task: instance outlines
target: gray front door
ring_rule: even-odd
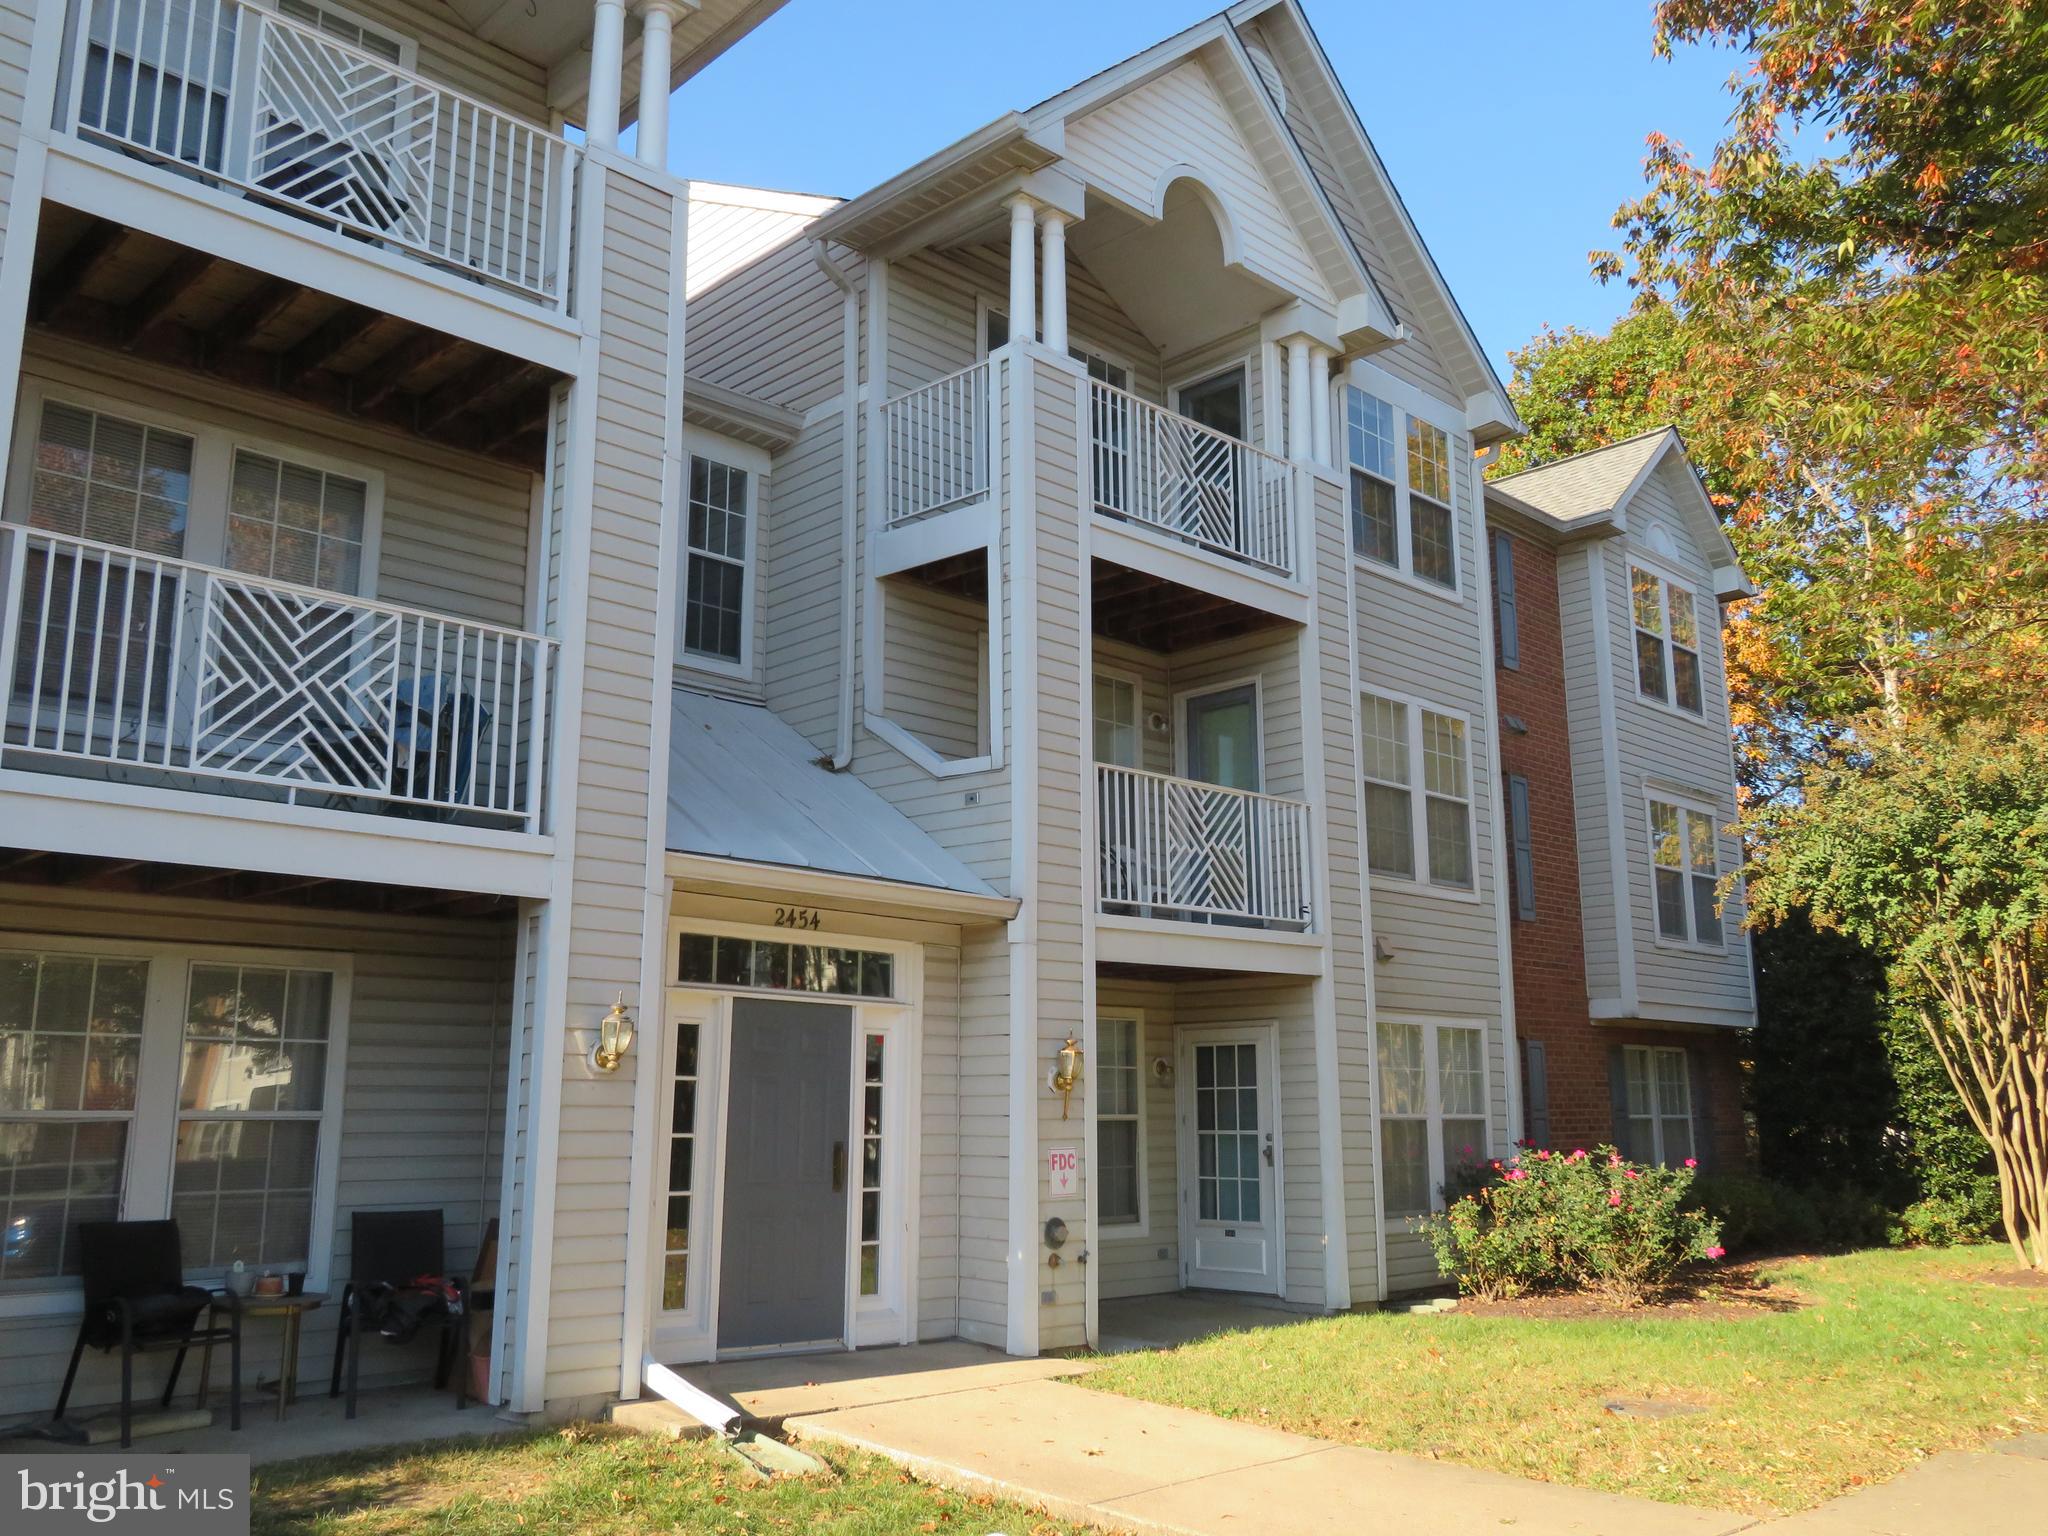
[[[837,1343],[844,1338],[848,1215],[848,1139],[853,1010],[845,1006],[742,997],[733,1003],[717,1335],[720,1350]]]

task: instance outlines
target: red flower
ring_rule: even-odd
[[[1619,1207],[1622,1203],[1622,1197],[1619,1191],[1613,1191],[1609,1193],[1608,1202],[1611,1207]]]

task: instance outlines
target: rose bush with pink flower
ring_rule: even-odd
[[[1590,1158],[1583,1150],[1553,1157],[1531,1147],[1489,1167],[1468,1168],[1446,1189],[1447,1209],[1418,1221],[1442,1271],[1465,1293],[1491,1300],[1544,1289],[1590,1291],[1627,1305],[1637,1304],[1691,1266],[1723,1257],[1718,1224],[1702,1211],[1687,1208],[1695,1169],[1631,1163],[1611,1147],[1601,1147]]]

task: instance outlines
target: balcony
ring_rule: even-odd
[[[993,418],[989,365],[985,360],[889,400],[882,409],[886,525],[893,529],[985,498],[991,489],[990,424]]]
[[[1101,381],[1090,380],[1089,423],[1094,506],[1099,513],[1146,527],[1230,561],[1291,578],[1296,574],[1292,504],[1292,471],[1287,461]]]
[[[74,136],[224,188],[332,231],[338,240],[384,248],[548,310],[567,311],[576,150],[564,139],[371,53],[242,0],[75,0],[62,119]]]
[[[529,633],[241,574],[37,529],[0,525],[0,687],[4,687],[0,766],[510,832],[538,832],[552,641]]]
[[[1104,912],[1143,918],[1306,931],[1312,920],[1309,807],[1297,801],[1107,764],[1097,764],[1099,903]]]

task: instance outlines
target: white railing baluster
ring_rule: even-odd
[[[304,796],[403,804],[537,830],[540,801],[534,781],[547,747],[545,677],[552,642],[535,634],[210,568],[65,534],[10,526],[0,530],[0,624],[0,762],[19,757],[132,764],[187,788],[189,779],[268,784]]]
[[[1161,529],[1217,553],[1289,575],[1295,574],[1290,505],[1291,478],[1287,461],[1100,381],[1091,379],[1088,428],[1096,466],[1094,505],[1103,513]]]
[[[1098,831],[1098,889],[1104,905],[1134,909],[1138,915],[1248,921],[1305,930],[1313,919],[1305,860],[1308,807],[1302,802],[1100,763],[1097,767]]]
[[[566,284],[549,279],[545,251],[536,251],[533,231],[550,229],[554,214],[554,163],[569,156],[568,143],[549,131],[246,0],[76,0],[66,128],[304,210],[320,221],[558,307],[567,307]],[[564,195],[558,266],[566,271],[573,212]],[[248,155],[231,152],[223,141],[236,124],[245,125],[254,146]]]
[[[990,490],[992,461],[984,408],[990,372],[984,361],[898,396],[883,406],[881,455],[884,470],[886,521],[894,525],[976,500]]]

